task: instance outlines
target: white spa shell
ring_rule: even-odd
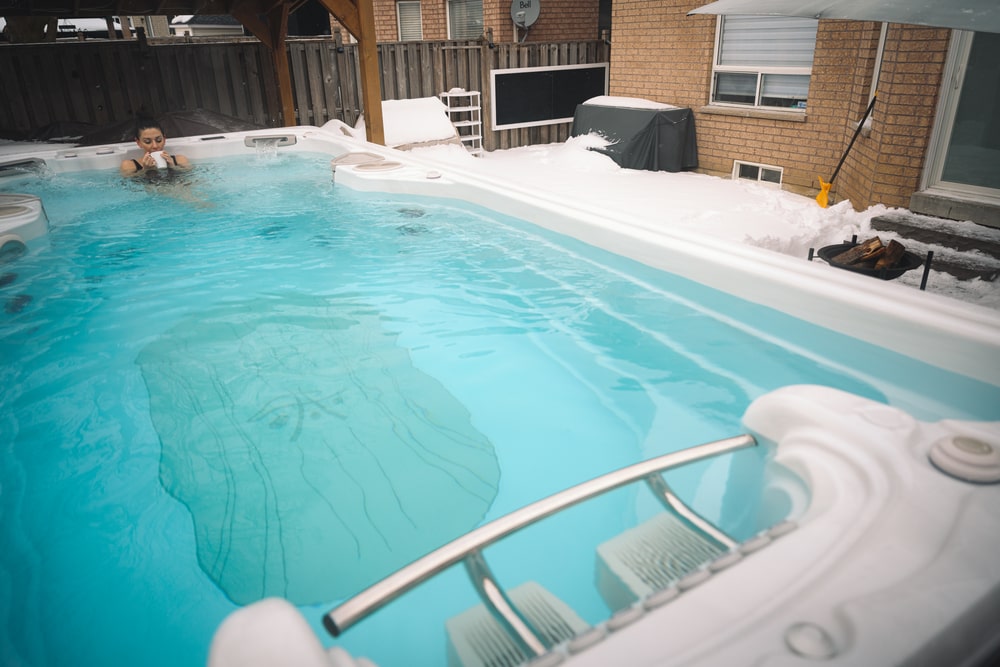
[[[730,567],[707,576],[694,589],[670,595],[664,604],[633,606],[619,628],[610,619],[587,649],[571,655],[566,646],[555,647],[543,663],[577,667],[750,665],[772,667],[815,664],[864,667],[887,665],[978,665],[1000,645],[1000,485],[975,484],[953,478],[935,468],[928,459],[931,449],[942,439],[971,438],[1000,453],[1000,423],[946,421],[925,424],[894,408],[833,389],[815,386],[790,386],[761,397],[746,411],[745,426],[774,451],[775,461],[795,471],[809,486],[810,497],[797,499],[804,507],[796,529]],[[308,624],[291,605],[266,601],[237,612],[217,630],[210,667],[269,667],[281,661],[243,661],[248,654],[265,656],[280,634],[254,633],[254,626],[270,624],[292,634],[308,631]],[[295,648],[312,647],[297,664],[309,667],[365,667],[369,661],[354,661],[340,649],[328,654],[310,637]]]
[[[919,421],[905,411],[824,387],[791,385],[758,398],[745,413],[745,427],[772,450],[775,462],[797,473],[809,490],[774,479],[795,510],[796,529],[681,592],[635,608],[587,638],[590,645],[572,655],[561,645],[542,659],[580,667],[696,665],[710,667],[732,665],[785,666],[815,664],[867,667],[886,665],[975,665],[1000,651],[1000,484],[969,481],[968,465],[990,478],[1000,447],[1000,422]],[[1000,313],[750,247],[715,242],[605,210],[585,209],[573,202],[495,184],[350,137],[350,129],[333,122],[322,128],[305,127],[227,135],[207,142],[197,137],[171,140],[175,150],[196,160],[254,150],[254,138],[282,134],[281,150],[323,151],[335,158],[362,152],[396,164],[391,170],[363,169],[343,158],[332,172],[338,187],[453,197],[472,201],[814,323],[1000,387]],[[217,631],[209,662],[213,667],[278,665],[360,667],[371,664],[338,648],[328,653],[297,610],[282,601],[266,600],[234,613]],[[88,148],[66,147],[32,154],[54,172],[114,168],[135,148],[123,144]],[[27,236],[38,232],[37,220],[18,228]],[[898,333],[887,342],[885,329]]]

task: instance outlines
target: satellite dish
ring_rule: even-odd
[[[533,25],[538,19],[540,10],[540,0],[512,0],[511,5],[511,17],[514,23],[521,28],[527,28]]]

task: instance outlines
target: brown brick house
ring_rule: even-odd
[[[779,170],[784,188],[816,193],[820,176],[829,179],[877,87],[878,94],[869,132],[862,133],[835,181],[832,200],[849,199],[857,209],[879,203],[930,214],[1000,226],[1000,67],[1000,35],[935,28],[843,20],[813,21],[814,45],[811,62],[794,52],[809,35],[809,19],[795,19],[790,29],[740,23],[739,18],[687,14],[704,3],[697,0],[614,0],[612,15],[613,37],[610,79],[611,95],[638,97],[695,109],[701,171],[732,175],[735,162],[744,162],[746,174],[773,177]]]
[[[494,42],[509,42],[517,40],[538,41],[587,40],[598,38],[602,0],[522,0],[537,3],[538,19],[527,31],[519,29],[516,38],[511,12],[511,0],[373,0],[377,42],[416,40],[477,39],[488,29],[492,29]],[[609,15],[610,1],[605,0],[605,10]]]

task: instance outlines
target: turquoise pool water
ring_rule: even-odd
[[[638,460],[742,432],[740,417],[751,400],[771,389],[800,382],[830,385],[907,408],[921,419],[1000,417],[1000,390],[842,336],[469,205],[434,199],[357,193],[331,183],[328,155],[282,155],[271,159],[220,158],[177,182],[124,182],[113,172],[18,178],[0,189],[42,196],[52,229],[23,255],[0,257],[0,652],[6,665],[202,665],[214,628],[236,606],[273,594],[291,599],[314,624],[337,602],[463,532],[553,492]],[[592,623],[608,615],[593,587],[593,548],[643,517],[641,490],[626,490],[549,520],[486,553],[502,582],[541,581]],[[460,569],[403,598],[349,631],[341,643],[384,666],[444,663],[443,620],[476,603]],[[760,500],[761,452],[748,452],[673,473],[667,478],[684,499],[739,538],[781,517]]]

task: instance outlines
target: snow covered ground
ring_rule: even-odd
[[[877,205],[858,213],[847,200],[822,209],[812,197],[802,196],[761,184],[688,172],[674,173],[621,169],[611,158],[588,149],[607,145],[606,140],[594,134],[570,138],[567,142],[488,152],[476,158],[459,145],[448,144],[417,148],[411,151],[422,159],[439,163],[444,169],[456,168],[495,180],[566,195],[577,202],[591,202],[594,208],[607,208],[715,237],[755,246],[806,259],[809,249],[844,242],[856,234],[861,241],[877,234],[885,243],[896,235],[871,229],[871,219],[879,214],[904,211]],[[425,101],[396,101],[383,103],[385,134],[389,145],[435,140],[453,133],[441,106]],[[960,281],[949,274],[931,269],[925,290],[1000,311],[1000,279],[991,282],[978,279]],[[974,228],[979,235],[1000,242],[1000,231],[967,222],[942,222],[942,226]],[[923,269],[913,269],[896,280],[919,289]],[[601,97],[599,104],[642,105],[642,99]],[[954,252],[949,249],[930,247],[938,257]]]

